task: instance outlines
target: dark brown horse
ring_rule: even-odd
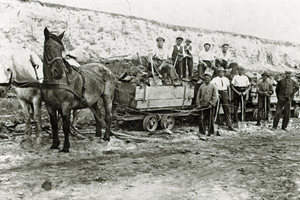
[[[70,126],[70,114],[72,109],[80,109],[88,107],[98,114],[94,114],[96,122],[96,137],[102,137],[101,130],[101,123],[99,117],[101,114],[99,107],[97,105],[98,101],[103,100],[103,105],[105,109],[105,116],[106,132],[102,140],[109,141],[110,137],[110,133],[109,129],[111,121],[111,116],[112,104],[114,96],[115,86],[115,78],[111,71],[101,64],[93,63],[84,65],[79,69],[73,66],[68,65],[62,57],[62,52],[64,48],[62,41],[64,33],[57,35],[50,33],[48,29],[45,27],[44,32],[45,39],[44,44],[44,55],[43,70],[44,78],[42,92],[46,107],[50,116],[53,135],[53,144],[50,149],[58,149],[60,143],[58,135],[57,111],[62,114],[63,122],[63,130],[65,138],[64,144],[62,152],[69,152],[70,144],[69,140]]]

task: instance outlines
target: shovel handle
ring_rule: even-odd
[[[241,120],[243,123],[244,119],[244,102],[243,95],[241,95],[241,110],[242,118]]]

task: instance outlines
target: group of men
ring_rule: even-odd
[[[193,49],[191,45],[192,41],[190,39],[186,39],[184,45],[182,45],[184,39],[181,37],[176,37],[176,44],[172,46],[171,51],[164,47],[165,38],[159,37],[156,40],[157,44],[154,48],[150,50],[148,57],[149,65],[149,71],[156,74],[160,76],[165,80],[169,78],[173,86],[180,85],[181,80],[191,80],[194,76],[193,72],[194,60],[194,56]],[[206,42],[204,45],[204,49],[200,52],[198,62],[198,75],[197,79],[204,79],[204,72],[208,72],[212,74],[213,77],[217,76],[216,70],[222,67],[227,70],[233,67],[234,65],[232,56],[230,52],[228,52],[229,44],[224,44],[221,46],[222,50],[216,54],[210,50],[212,45]]]
[[[237,111],[240,103],[241,105],[242,120],[245,113],[245,100],[246,95],[250,89],[251,85],[247,76],[243,75],[244,69],[243,67],[238,67],[238,75],[234,76],[230,83],[228,78],[224,76],[224,69],[218,69],[218,76],[212,79],[212,75],[209,73],[204,73],[204,83],[199,88],[196,99],[196,107],[200,110],[199,121],[199,134],[205,134],[208,127],[208,135],[215,134],[214,123],[216,123],[215,116],[218,116],[217,110],[220,105],[222,106],[227,125],[229,130],[235,131],[232,125],[229,109],[229,103],[231,100],[231,91],[234,91],[234,110],[233,121],[238,122],[238,118]],[[280,117],[283,112],[283,120],[281,128],[283,130],[287,130],[288,123],[290,118],[290,113],[291,105],[294,95],[299,89],[299,85],[295,80],[291,78],[293,72],[287,71],[285,73],[285,77],[278,81],[275,91],[278,99],[272,129],[273,131],[277,129]],[[258,109],[257,126],[261,126],[261,120],[268,121],[268,113],[270,109],[270,97],[274,92],[272,84],[268,80],[269,75],[267,71],[262,74],[262,80],[256,85],[258,97]]]
[[[199,121],[199,134],[205,134],[208,127],[208,135],[215,133],[214,124],[218,118],[218,113],[220,106],[222,106],[228,129],[232,131],[236,131],[233,127],[232,122],[238,122],[238,108],[241,107],[241,120],[244,120],[244,116],[246,112],[245,106],[246,96],[251,87],[248,77],[244,75],[245,69],[236,63],[230,52],[228,52],[229,44],[226,43],[221,46],[221,51],[216,54],[211,51],[211,44],[205,42],[204,49],[200,52],[197,66],[198,70],[198,79],[203,81],[198,90],[196,98],[196,107],[200,110]],[[169,78],[173,86],[181,85],[181,81],[186,79],[191,80],[193,77],[194,56],[190,38],[185,40],[185,45],[182,47],[183,37],[176,37],[176,43],[172,48],[171,52],[164,47],[165,38],[160,37],[156,38],[157,46],[151,50],[148,57],[149,65],[149,71],[157,74],[163,78],[163,80]],[[287,71],[284,78],[279,81],[275,90],[278,101],[276,107],[276,113],[274,118],[272,131],[278,127],[280,117],[283,112],[283,118],[282,129],[286,130],[289,121],[291,104],[294,93],[298,91],[299,87],[297,82],[291,78],[292,73]],[[270,96],[274,93],[272,84],[268,80],[269,74],[265,71],[262,75],[262,81],[257,84],[258,104],[258,109],[257,126],[261,125],[261,120],[267,120],[268,114],[270,107]],[[234,113],[231,121],[230,109],[232,97],[233,99]]]

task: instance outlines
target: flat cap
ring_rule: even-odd
[[[238,66],[238,68],[236,69],[240,70],[244,70],[246,69],[242,66]]]
[[[181,37],[177,37],[176,40],[182,40],[183,42],[183,38]]]
[[[292,74],[292,72],[290,71],[285,71],[285,74]]]
[[[204,46],[207,45],[211,46],[211,44],[206,42],[205,44],[204,42]]]
[[[192,42],[191,39],[188,38],[184,41],[189,42],[191,43]]]
[[[159,37],[155,40],[158,42],[159,41],[161,41],[165,42],[165,39],[161,37]]]
[[[229,44],[228,43],[224,43],[221,47],[229,46]]]
[[[269,77],[269,73],[266,71],[262,73],[261,76],[265,76]]]
[[[208,72],[206,72],[205,71],[204,76],[209,76],[211,79],[212,75],[212,74]]]
[[[222,67],[217,70],[219,71],[224,71],[226,70]]]

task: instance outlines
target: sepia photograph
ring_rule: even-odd
[[[300,0],[290,0],[104,0],[0,0],[0,200],[30,200],[257,200],[300,200],[300,97]]]

